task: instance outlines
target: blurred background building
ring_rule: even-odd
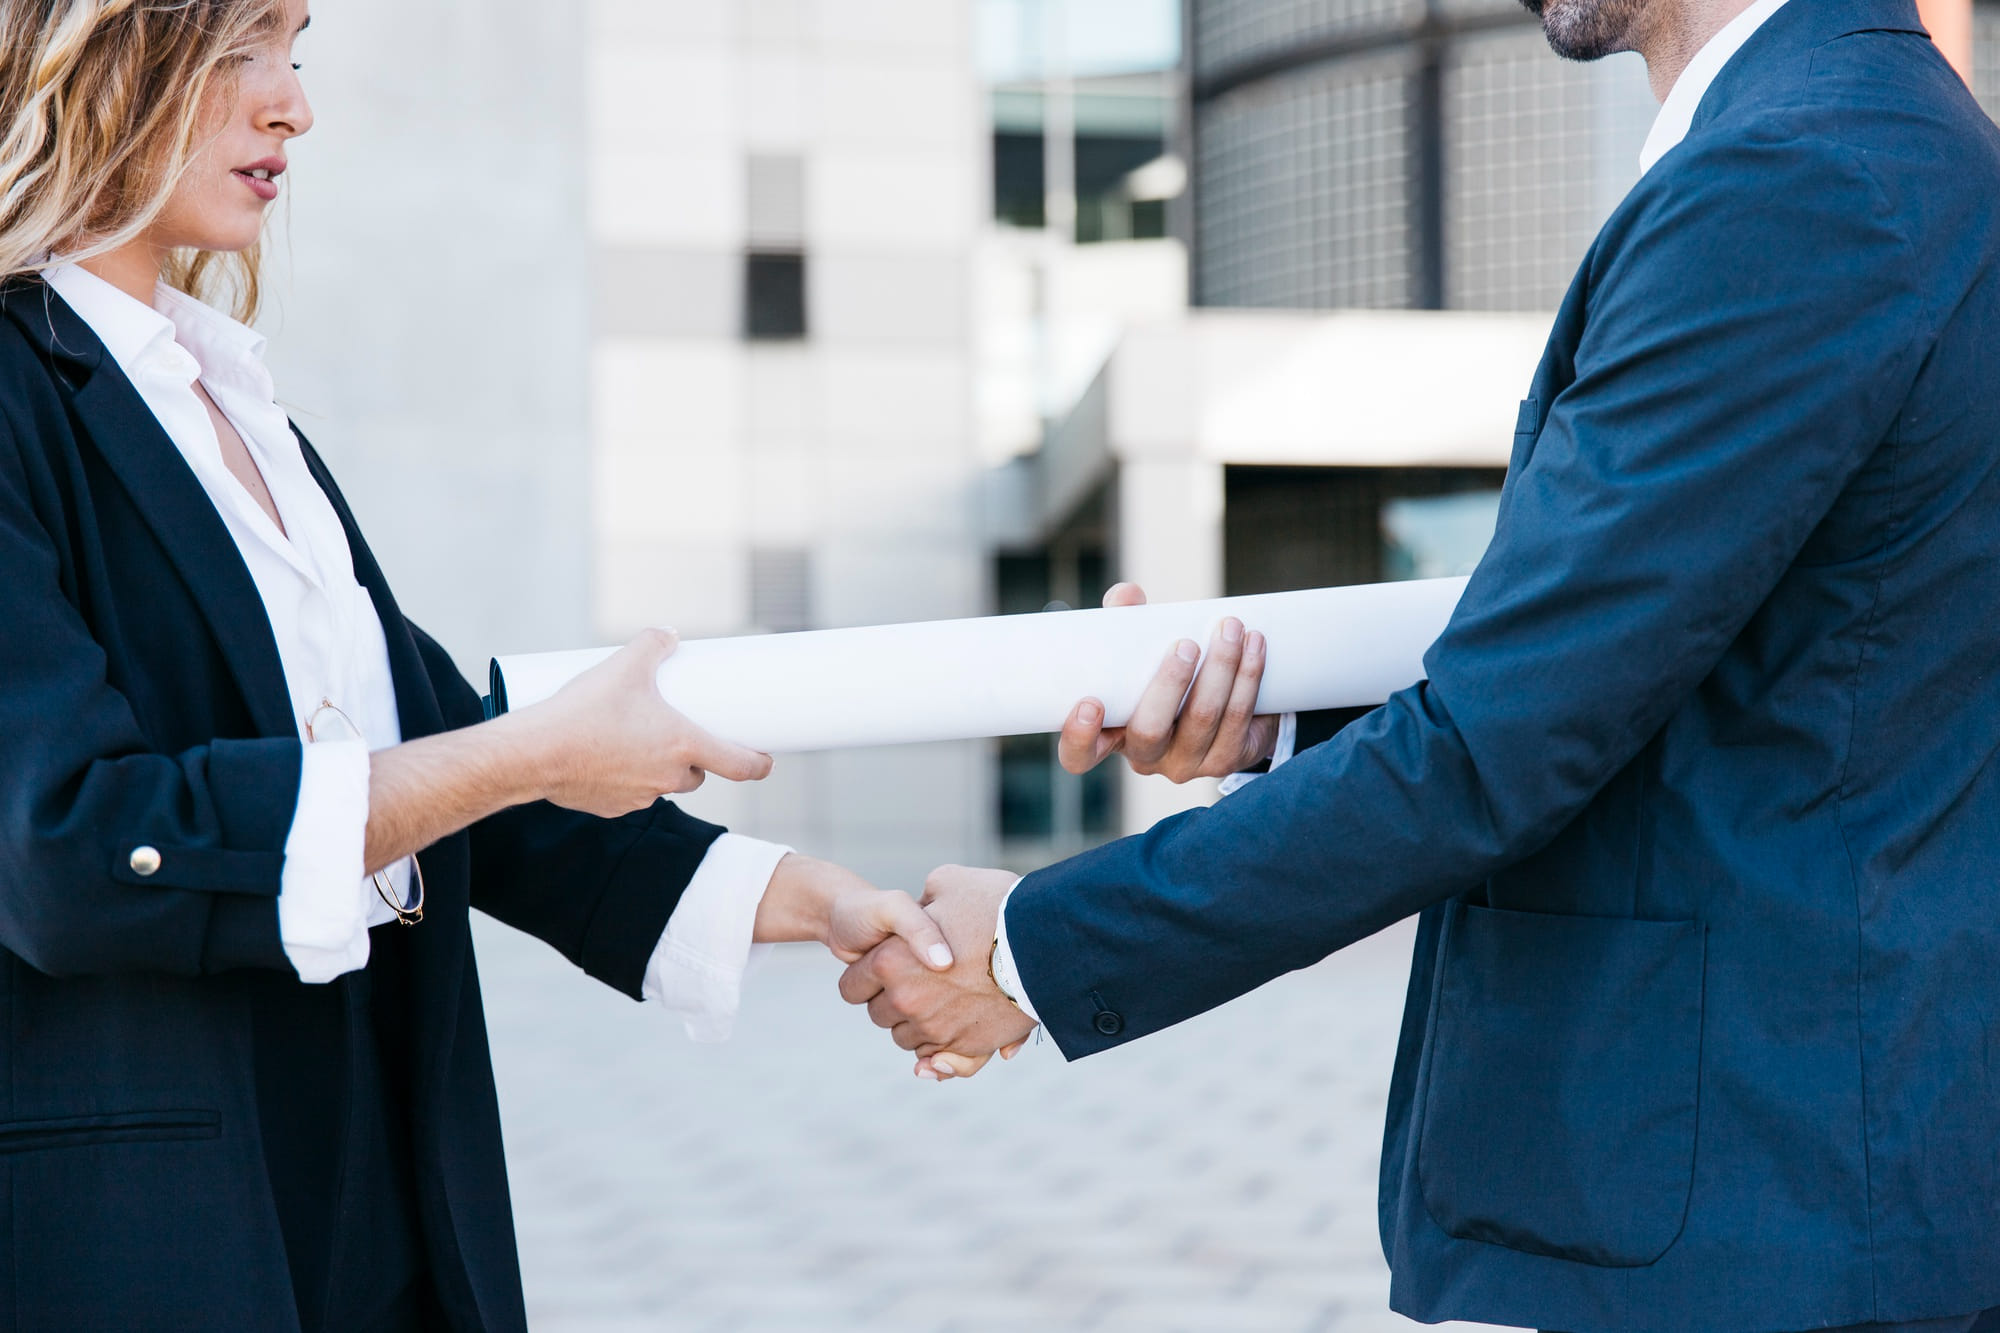
[[[1974,65],[1973,86],[1987,112],[2000,120],[2000,0],[1976,0],[1973,6],[1974,28]]]
[[[320,127],[294,149],[267,328],[284,401],[334,465],[406,607],[480,680],[489,654],[617,641],[647,623],[729,635],[1094,604],[1118,577],[1166,599],[1463,572],[1484,550],[1522,392],[1556,303],[1599,222],[1629,187],[1654,109],[1637,60],[1561,63],[1513,0],[593,0],[584,6],[348,0],[319,14],[302,53]],[[931,1102],[860,1016],[833,1008],[824,960],[793,952],[756,980],[741,1039],[691,1052],[644,1011],[568,977],[560,959],[495,927],[480,934],[532,1309],[544,1328],[1390,1328],[1368,1194],[1408,943],[1384,938],[1200,1022],[1069,1071],[1044,1052]],[[1211,794],[1105,771],[1062,775],[1048,736],[792,757],[761,786],[709,785],[692,808],[908,888],[944,860],[1036,865]],[[1985,107],[2000,115],[2000,0],[1974,0],[1968,69]],[[947,1189],[900,1153],[907,1142],[961,1168]]]
[[[449,8],[356,0],[314,31],[306,60],[323,127],[297,150],[272,352],[294,410],[338,465],[408,602],[476,675],[490,653],[618,640],[649,623],[707,636],[1093,605],[1118,577],[1179,598],[1458,571],[1484,549],[1519,395],[1549,316],[1596,227],[1629,187],[1654,107],[1636,56],[1583,65],[1557,60],[1515,0],[594,0],[587,13],[501,0],[476,24]],[[1047,736],[787,758],[766,785],[701,793],[704,814],[910,884],[943,859],[1047,860],[1212,794],[1118,774],[1061,775]],[[1989,108],[2000,104],[2000,0],[1977,0],[1973,81]]]
[[[1115,577],[1175,598],[1456,570],[1478,558],[1539,333],[1596,227],[1632,182],[1653,107],[1638,59],[1562,63],[1513,0],[595,0],[585,25],[561,8],[499,0],[476,25],[450,8],[355,0],[313,34],[307,67],[326,128],[299,144],[273,354],[299,418],[335,458],[406,597],[475,674],[490,652],[623,638],[645,623],[719,635],[1093,604]],[[1039,862],[1207,797],[1125,775],[1062,776],[1046,736],[789,759],[763,787],[702,792],[703,813],[905,883],[946,858]],[[1988,107],[2000,100],[2000,1],[1977,0],[1971,68]]]

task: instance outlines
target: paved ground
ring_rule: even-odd
[[[479,945],[506,1128],[531,1323],[545,1333],[670,1329],[706,1333],[958,1333],[1016,1331],[1373,1333],[1419,1327],[1389,1313],[1374,1208],[1379,1132],[1407,966],[1409,933],[1400,929],[1176,1030],[1070,1067],[1046,1044],[971,1081],[939,1086],[911,1079],[905,1057],[832,991],[838,965],[806,948],[783,949],[752,982],[736,1040],[713,1048],[688,1043],[677,1024],[588,981],[543,946],[482,920]]]

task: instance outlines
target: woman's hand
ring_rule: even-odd
[[[529,739],[542,797],[556,804],[603,817],[616,817],[645,808],[664,795],[693,791],[710,771],[732,781],[761,780],[773,766],[769,755],[718,739],[696,726],[666,703],[656,687],[657,668],[678,646],[671,630],[647,630],[610,658],[572,681],[544,702],[508,716]]]
[[[1059,762],[1071,773],[1084,773],[1115,753],[1123,753],[1132,769],[1139,774],[1163,774],[1178,784],[1200,777],[1223,777],[1248,769],[1270,757],[1277,737],[1279,718],[1253,714],[1267,655],[1264,635],[1249,631],[1233,617],[1221,622],[1204,658],[1197,643],[1182,639],[1169,653],[1123,728],[1105,728],[1103,704],[1094,698],[1080,701],[1064,724],[1058,747]],[[1145,593],[1135,584],[1119,583],[1105,593],[1105,607],[1144,605]]]
[[[841,961],[852,964],[892,937],[900,937],[923,964],[938,972],[951,968],[953,957],[941,929],[914,899],[899,891],[878,889],[851,871],[836,864],[792,853],[781,859],[760,903],[753,930],[753,942],[817,941],[826,945]]]

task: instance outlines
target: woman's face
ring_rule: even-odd
[[[246,58],[211,93],[200,138],[203,144],[145,237],[157,249],[185,248],[230,252],[246,249],[260,238],[266,208],[277,198],[287,142],[310,129],[313,116],[299,79],[292,48],[308,21],[307,0],[285,0],[283,26]]]

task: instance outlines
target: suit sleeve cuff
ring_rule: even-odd
[[[711,844],[675,907],[646,967],[641,994],[679,1015],[691,1040],[715,1043],[729,1038],[739,1008],[743,978],[771,947],[751,944],[756,912],[778,864],[792,848],[726,832]]]
[[[323,984],[366,965],[369,955],[366,905],[361,889],[364,878],[370,766],[368,750],[363,742],[327,741],[303,747],[298,802],[285,845],[278,900],[279,934],[284,953],[303,982]]]
[[[993,976],[1001,991],[1032,1020],[1039,1024],[1041,1020],[1020,978],[1008,939],[1006,908],[1014,893],[1010,888],[1007,898],[1003,899],[998,917],[992,960]]]

